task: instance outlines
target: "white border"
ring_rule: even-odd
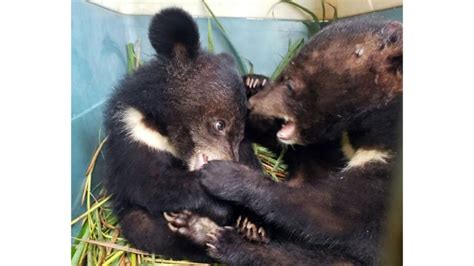
[[[474,57],[471,38],[472,4],[432,0],[428,1],[406,1],[404,8],[404,115],[404,265],[472,265],[474,230],[474,177],[472,167],[474,145],[473,138],[474,94],[472,77]],[[2,265],[46,264],[51,265],[70,265],[70,259],[70,36],[70,2],[61,0],[50,1],[8,1],[2,4],[5,11],[0,18],[0,31],[4,37],[0,43],[2,54],[0,86],[0,119],[2,127],[0,131],[1,181],[0,203],[3,211],[0,226],[2,233]]]
[[[280,0],[207,0],[206,2],[217,16],[222,17],[239,17],[263,19],[280,19],[305,20],[310,18],[308,15],[298,10],[293,6],[286,4],[277,4]],[[88,0],[90,2],[122,14],[133,15],[152,15],[163,8],[170,7],[181,7],[195,17],[208,17],[208,13],[201,0],[184,0],[180,1],[172,0]],[[326,0],[326,2],[331,4],[337,8],[339,17],[344,17],[400,6],[402,5],[402,0]],[[320,0],[297,0],[295,2],[316,13],[317,17],[322,19],[322,8]],[[333,9],[326,3],[326,19],[333,18]]]
[[[0,136],[0,192],[1,216],[0,220],[2,265],[70,265],[71,239],[70,215],[71,205],[71,146],[70,142],[71,132],[71,59],[71,10],[69,1],[59,0],[46,1],[10,1],[2,3],[2,14],[0,18],[0,31],[3,37],[0,43],[2,55],[0,86],[0,119],[1,123]]]

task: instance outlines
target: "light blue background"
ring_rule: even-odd
[[[78,216],[84,209],[79,205],[84,178],[84,174],[94,151],[104,135],[102,127],[102,113],[107,96],[113,88],[125,73],[127,69],[125,47],[127,43],[141,39],[142,57],[145,61],[152,56],[153,51],[148,41],[147,34],[148,26],[151,16],[129,16],[121,15],[83,1],[72,0],[72,107],[71,117],[72,135],[72,202],[72,217]],[[230,37],[232,42],[242,56],[252,61],[255,73],[270,75],[287,51],[289,40],[296,40],[306,36],[306,29],[300,21],[274,20],[261,20],[237,18],[220,18],[221,22]],[[379,17],[390,19],[402,20],[402,8],[396,8],[376,13]],[[197,18],[201,39],[202,47],[207,47],[207,18]],[[216,52],[229,51],[218,31],[214,29],[213,33]],[[102,156],[97,163],[95,176],[96,181],[101,175],[103,171]],[[74,235],[78,228],[74,228]]]

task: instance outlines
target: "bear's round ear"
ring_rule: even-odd
[[[380,31],[380,35],[381,35],[385,43],[386,44],[391,45],[395,45],[401,43],[402,43],[403,33],[403,28],[402,23],[401,23],[397,21],[390,21],[384,25]]]
[[[386,23],[380,31],[380,34],[382,38],[383,51],[387,61],[388,66],[388,70],[394,72],[392,73],[401,74],[403,71],[403,27],[401,23],[397,21],[391,21]]]
[[[199,48],[199,34],[197,26],[192,17],[182,9],[176,8],[168,8],[163,10],[152,18],[148,34],[151,44],[157,53],[168,58],[181,57],[196,58]]]

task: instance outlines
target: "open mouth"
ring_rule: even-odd
[[[296,135],[296,125],[294,121],[286,117],[284,118],[283,119],[281,128],[277,133],[277,137],[282,141],[287,143],[295,139]]]

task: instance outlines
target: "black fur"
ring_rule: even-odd
[[[201,184],[212,194],[222,199],[244,206],[263,218],[267,225],[276,228],[268,245],[255,244],[239,238],[235,231],[228,229],[209,240],[208,252],[214,257],[225,263],[236,265],[244,264],[261,265],[377,265],[380,261],[381,237],[384,227],[392,177],[397,143],[396,128],[401,119],[402,79],[402,26],[397,22],[383,22],[364,19],[339,21],[327,27],[311,39],[275,82],[264,88],[250,99],[251,117],[250,121],[255,123],[257,118],[270,120],[263,129],[266,139],[275,139],[274,125],[286,116],[296,124],[297,131],[292,140],[295,144],[285,158],[290,166],[290,179],[284,183],[276,183],[262,177],[260,173],[236,163],[220,161],[211,162],[203,168]],[[344,131],[348,132],[354,149],[381,149],[392,155],[385,161],[370,161],[360,166],[345,168],[347,161],[342,155],[339,142]],[[261,129],[261,123],[250,128]]]
[[[105,115],[105,122],[109,138],[105,148],[107,171],[105,185],[108,192],[113,195],[114,211],[118,215],[123,233],[128,240],[140,249],[176,259],[188,259],[196,261],[210,261],[203,248],[170,231],[163,217],[163,212],[171,212],[186,209],[210,217],[221,225],[234,221],[233,208],[224,202],[218,200],[204,191],[198,180],[198,171],[190,171],[189,165],[197,153],[208,148],[221,155],[254,167],[258,167],[258,162],[253,153],[249,142],[243,142],[246,111],[246,100],[244,86],[229,55],[211,55],[199,48],[199,36],[196,25],[190,16],[182,10],[172,8],[164,10],[153,17],[149,32],[150,40],[157,53],[157,57],[141,67],[123,80],[112,94],[107,104]],[[136,110],[144,117],[140,122],[148,129],[159,133],[168,139],[176,154],[151,147],[132,138],[124,120],[124,113],[131,108]],[[220,120],[225,121],[225,130],[217,131],[213,125]]]
[[[197,56],[199,48],[199,36],[197,26],[192,17],[183,10],[176,8],[168,8],[153,17],[150,27],[149,34],[149,38],[152,45],[158,55],[162,55],[168,57],[172,57],[175,53],[176,46],[181,45],[185,47],[188,57],[193,58]]]

